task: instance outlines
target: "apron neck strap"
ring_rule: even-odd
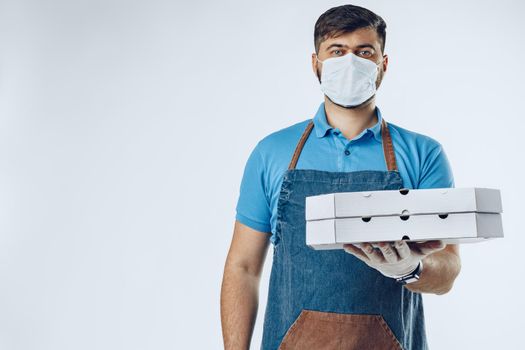
[[[381,130],[382,142],[384,153],[385,158],[388,171],[398,171],[395,155],[392,141],[389,129],[386,122],[383,117],[382,121]]]
[[[310,121],[307,126],[302,135],[297,145],[295,150],[291,161],[288,168],[289,170],[294,169],[296,165],[304,145],[314,126],[313,121]]]
[[[397,171],[397,165],[395,157],[393,145],[391,137],[386,121],[382,117],[381,132],[382,142],[384,154],[385,159],[388,171]],[[297,163],[305,143],[311,132],[314,126],[313,119],[308,124],[301,137],[297,145],[288,168],[288,170],[295,169]]]

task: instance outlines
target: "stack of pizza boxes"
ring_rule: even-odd
[[[332,193],[306,197],[305,209],[306,221],[306,244],[313,249],[342,249],[344,243],[374,242],[404,240],[413,241],[442,240],[446,243],[458,243],[477,242],[499,237],[503,237],[501,196],[499,190],[484,188],[439,188],[435,189],[410,189]]]

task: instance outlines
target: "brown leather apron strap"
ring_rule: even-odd
[[[383,148],[387,167],[388,171],[397,171],[397,165],[392,141],[390,133],[385,120],[382,119],[381,131]]]
[[[392,141],[390,133],[386,122],[383,117],[382,121],[381,130],[383,149],[387,167],[388,171],[397,171],[397,165]],[[307,126],[302,135],[297,145],[288,168],[289,170],[294,169],[297,163],[305,143],[311,132],[314,126],[313,121],[310,121]]]
[[[290,163],[288,169],[295,169],[298,159],[305,143],[308,137],[312,130],[314,125],[313,121],[310,121],[307,126],[297,145]]]

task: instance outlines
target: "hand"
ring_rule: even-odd
[[[404,276],[410,273],[416,269],[420,261],[426,256],[445,248],[446,244],[440,240],[435,240],[418,243],[414,242],[407,243],[406,241],[349,244],[344,244],[343,247],[346,252],[352,254],[364,262],[371,267],[377,270],[387,277],[396,278]],[[375,248],[376,246],[380,249]]]

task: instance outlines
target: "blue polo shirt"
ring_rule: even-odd
[[[236,220],[255,230],[271,234],[270,241],[274,244],[279,193],[284,173],[287,169],[298,142],[310,119],[303,121],[269,134],[258,142],[252,151],[245,166],[236,207]],[[381,132],[382,114],[376,106],[378,122],[373,126],[364,130],[352,140],[348,140],[338,129],[330,126],[327,121],[323,101],[313,119],[314,127],[304,146],[295,169],[311,169],[338,172],[347,172],[363,170],[376,170],[387,171],[382,145]],[[387,120],[389,125],[398,168],[405,188],[413,189],[454,187],[454,180],[449,162],[441,144],[431,137],[408,130],[391,123]]]

